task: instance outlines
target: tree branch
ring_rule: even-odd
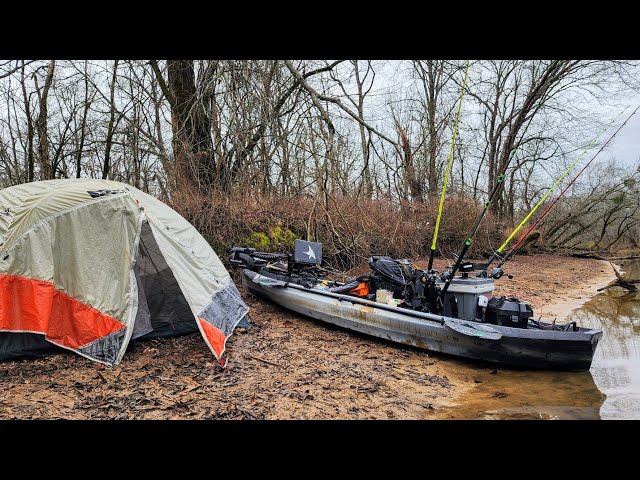
[[[367,123],[355,113],[350,110],[347,106],[338,99],[321,94],[308,84],[304,78],[289,59],[284,61],[286,65],[294,76],[298,79],[303,87],[310,95],[314,104],[318,107],[326,122],[327,118],[330,121],[328,117],[328,113],[320,104],[319,100],[321,100],[336,104],[341,109],[357,121],[371,132],[382,138],[397,148],[399,148],[398,143],[392,140]]]
[[[150,60],[149,63],[154,73],[162,91],[164,95],[167,99],[172,109],[174,109],[176,105],[176,101],[165,80],[160,70],[158,65],[157,60]]]

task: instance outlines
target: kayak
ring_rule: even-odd
[[[602,336],[602,330],[578,327],[574,324],[573,329],[561,330],[544,328],[540,323],[530,321],[527,328],[518,328],[420,311],[329,291],[321,285],[303,285],[282,273],[274,273],[266,269],[254,270],[243,268],[241,274],[243,287],[252,294],[265,298],[285,308],[308,317],[354,331],[406,345],[465,358],[527,368],[579,371],[589,370],[598,343]]]

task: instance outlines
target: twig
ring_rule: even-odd
[[[248,354],[247,356],[252,359],[263,362],[270,365],[278,367],[280,367],[281,366],[277,363],[267,360],[261,358]]]

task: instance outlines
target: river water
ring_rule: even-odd
[[[589,372],[551,372],[488,367],[480,369],[468,379],[478,384],[453,407],[441,412],[439,418],[530,419],[640,419],[640,293],[629,293],[618,287],[613,287],[596,295],[580,307],[571,312],[565,321],[576,320],[580,326],[598,328],[604,332],[598,346]],[[640,260],[628,260],[620,263],[625,281],[640,281]]]

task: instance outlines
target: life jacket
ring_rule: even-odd
[[[353,288],[349,293],[350,295],[354,295],[360,297],[365,297],[370,294],[370,287],[368,282],[360,282],[357,287]]]
[[[363,297],[371,293],[371,288],[369,284],[370,279],[370,275],[360,275],[354,279],[337,287],[330,288],[328,291],[334,293],[361,296]]]

